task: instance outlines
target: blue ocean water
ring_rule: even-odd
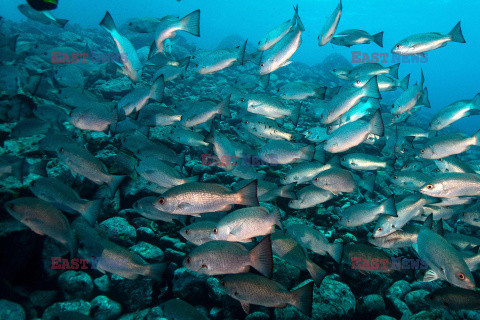
[[[389,1],[367,0],[362,1],[350,0],[343,0],[344,8],[338,30],[354,29],[362,29],[372,33],[384,31],[384,49],[373,44],[356,46],[349,48],[329,44],[323,47],[318,47],[317,42],[318,33],[324,21],[335,8],[337,1],[317,0],[292,1],[278,0],[252,1],[235,0],[231,1],[215,0],[194,1],[190,0],[141,0],[133,1],[121,0],[115,1],[103,0],[63,1],[55,12],[56,16],[65,18],[84,27],[97,28],[100,33],[104,31],[97,25],[108,9],[119,25],[131,18],[144,16],[161,17],[168,14],[183,16],[196,9],[201,9],[201,38],[187,35],[188,40],[205,49],[215,49],[220,40],[232,34],[238,34],[255,44],[264,34],[280,23],[291,18],[293,5],[299,3],[299,12],[306,28],[302,45],[292,59],[312,65],[320,62],[329,54],[337,52],[352,61],[352,51],[389,53],[395,42],[412,34],[426,32],[448,33],[458,21],[462,21],[462,30],[467,44],[449,44],[444,48],[428,53],[428,63],[403,63],[400,69],[399,78],[411,72],[411,84],[420,80],[420,67],[425,71],[432,110],[421,111],[431,114],[454,101],[462,99],[470,99],[480,91],[480,82],[478,77],[480,44],[480,30],[476,13],[480,11],[480,2],[473,0],[458,1],[448,0]],[[0,6],[0,14],[6,18],[16,21],[27,19],[15,8],[21,1],[1,1]],[[475,124],[478,118],[461,119],[458,125],[469,133],[477,130]]]
[[[110,36],[99,24],[108,10],[119,28],[126,31],[126,25],[130,19],[142,17],[163,17],[167,15],[182,17],[197,9],[201,9],[200,28],[200,38],[184,32],[178,32],[180,36],[199,49],[210,50],[216,49],[222,40],[233,35],[237,38],[247,39],[251,46],[256,47],[258,41],[275,26],[291,18],[293,14],[293,7],[298,4],[300,16],[306,29],[302,34],[302,44],[290,60],[313,66],[319,64],[332,54],[340,54],[354,66],[364,62],[377,62],[369,60],[376,56],[384,57],[379,61],[387,66],[400,62],[399,80],[411,73],[410,85],[420,81],[421,69],[423,71],[432,109],[423,108],[417,113],[429,119],[442,108],[458,100],[471,99],[480,92],[480,60],[477,55],[480,50],[480,30],[478,16],[480,9],[480,2],[476,0],[455,1],[451,0],[388,1],[374,0],[343,0],[343,11],[337,31],[352,29],[361,29],[373,34],[384,31],[383,48],[373,43],[365,45],[357,45],[349,48],[330,44],[319,48],[317,37],[325,21],[338,4],[337,0],[272,1],[234,0],[230,1],[220,0],[181,0],[138,0],[134,1],[118,0],[76,1],[60,0],[58,9],[52,12],[57,18],[69,19],[67,30],[73,26],[94,30],[108,42],[109,47],[114,48],[114,43]],[[67,131],[76,132],[71,136],[78,139],[80,146],[88,145],[87,149],[110,168],[132,169],[129,173],[121,172],[125,179],[117,184],[119,192],[110,198],[99,191],[100,187],[87,179],[77,178],[83,174],[78,174],[62,163],[59,156],[50,150],[38,150],[43,148],[34,138],[31,143],[28,134],[19,138],[29,151],[24,156],[21,143],[15,146],[15,136],[11,134],[13,125],[2,129],[2,155],[10,156],[9,151],[16,156],[38,158],[51,161],[48,176],[56,178],[64,182],[80,193],[82,197],[91,201],[106,198],[102,208],[102,217],[97,221],[113,234],[108,234],[125,248],[135,245],[137,251],[147,255],[149,263],[161,261],[172,263],[167,271],[170,288],[159,288],[159,282],[151,283],[151,279],[124,280],[109,273],[108,278],[116,287],[108,292],[108,297],[121,302],[123,310],[110,318],[115,319],[124,314],[136,311],[141,308],[149,308],[159,301],[163,302],[172,297],[181,297],[206,313],[210,312],[209,318],[216,320],[225,319],[243,319],[246,315],[242,313],[238,302],[233,306],[221,296],[216,296],[220,281],[210,282],[207,289],[205,278],[189,275],[182,267],[186,255],[192,250],[193,246],[178,235],[183,226],[159,222],[159,228],[150,220],[141,217],[140,214],[131,212],[135,202],[147,196],[155,200],[148,199],[151,206],[153,201],[163,205],[165,199],[160,203],[159,197],[169,188],[149,189],[137,181],[140,170],[137,162],[146,161],[140,147],[152,148],[148,143],[169,141],[163,156],[168,160],[176,160],[188,154],[186,161],[168,163],[167,174],[173,172],[184,178],[200,177],[201,183],[219,183],[232,188],[237,183],[247,183],[247,178],[238,173],[233,174],[224,168],[215,167],[205,168],[203,158],[207,153],[215,155],[218,150],[212,151],[211,146],[202,145],[193,147],[182,143],[174,143],[169,139],[161,140],[173,132],[162,127],[154,133],[156,127],[142,123],[142,117],[136,118],[133,113],[127,119],[134,123],[141,123],[150,135],[146,140],[134,140],[132,150],[128,149],[126,141],[114,135],[138,138],[138,131],[115,133],[93,132],[98,130],[79,128],[70,124]],[[362,172],[351,168],[343,171],[351,172],[363,182],[377,176],[372,172],[379,171],[375,192],[370,191],[372,194],[351,192],[333,196],[328,194],[331,198],[304,210],[296,210],[289,208],[287,197],[278,196],[275,192],[284,187],[281,180],[289,169],[297,164],[293,162],[285,164],[262,162],[253,169],[254,174],[264,174],[265,182],[274,184],[274,199],[278,198],[281,200],[259,200],[271,207],[281,207],[285,214],[282,219],[305,224],[317,226],[331,239],[350,242],[354,238],[361,243],[366,243],[367,232],[373,231],[372,225],[352,231],[340,228],[332,216],[339,215],[337,209],[344,210],[358,203],[370,202],[377,204],[394,197],[413,196],[426,197],[418,190],[405,190],[388,180],[396,175],[392,173],[398,171],[404,164],[416,162],[414,151],[418,157],[421,148],[417,148],[410,154],[399,154],[396,163],[386,156],[381,155],[381,161],[385,161],[386,170],[381,169]],[[36,291],[42,291],[38,295],[47,301],[34,302],[44,304],[31,307],[31,301],[25,302],[24,297],[16,292],[0,295],[0,320],[2,320],[2,306],[6,305],[5,309],[14,307],[3,304],[7,299],[20,304],[30,311],[34,309],[43,311],[54,303],[62,300],[55,296],[49,300],[48,294],[41,290],[51,290],[56,294],[61,292],[61,296],[70,301],[77,297],[87,300],[103,293],[101,280],[85,289],[93,281],[89,276],[82,275],[76,278],[70,274],[56,283],[48,265],[50,253],[54,259],[54,253],[42,251],[43,247],[38,250],[35,263],[39,263],[38,252],[42,252],[45,271],[51,272],[48,287],[28,288],[28,298],[34,300]],[[228,79],[233,83],[237,76],[245,76],[245,74],[235,74],[237,65],[224,74],[209,76],[197,75],[194,70],[189,70],[191,76],[166,83],[165,103],[174,114],[180,113],[184,117],[189,114],[189,110],[178,108],[176,101],[186,101],[186,105],[193,100],[218,100],[227,96],[222,90]],[[345,276],[350,270],[343,271],[341,280],[339,276],[328,278],[330,289],[336,293],[335,298],[345,299],[344,303],[348,306],[347,298],[353,301],[354,306],[357,298],[357,312],[353,318],[353,311],[346,310],[345,318],[337,315],[333,319],[368,319],[363,317],[361,299],[357,293],[364,289],[370,293],[385,292],[388,287],[382,287],[384,282],[395,287],[394,281],[405,279],[410,283],[416,283],[415,290],[425,289],[429,292],[441,287],[418,282],[419,276],[405,273],[388,278],[381,276],[370,278],[362,274],[357,278]],[[437,32],[447,34],[460,20],[466,43],[458,43],[450,42],[444,47],[428,52],[425,58],[391,55],[390,50],[398,41],[410,35],[425,32]],[[238,145],[246,146],[241,151],[247,153],[260,152],[261,147],[256,145],[254,137],[241,135],[238,127],[245,123],[243,118],[239,119],[240,110],[238,101],[232,102],[235,116],[225,115],[217,116],[218,132],[237,144],[229,150],[242,149]],[[127,96],[133,86],[128,79],[115,73],[110,67],[109,76],[104,79],[92,77],[96,85],[86,89],[105,94],[101,103],[107,104]],[[284,127],[291,133],[297,133],[305,144],[302,148],[314,146],[310,139],[301,136],[301,132],[319,124],[319,118],[311,117],[311,108],[301,115],[303,124],[299,128],[289,119],[294,117],[290,114]],[[5,202],[18,197],[33,197],[27,185],[31,181],[27,179],[28,183],[24,181],[5,187],[0,194]],[[17,5],[24,2],[0,0],[0,16],[6,20],[22,22],[28,19],[17,10]],[[454,124],[448,130],[470,134],[474,133],[480,129],[480,115],[462,119]],[[298,284],[289,279],[289,274],[296,274],[298,278],[310,278],[311,274],[304,270],[300,273],[291,269],[276,269],[277,276],[290,285],[289,289]],[[420,177],[415,177],[422,181],[438,173],[433,160],[424,160],[418,172]],[[339,273],[331,258],[318,254],[312,255],[317,263],[326,269],[330,277],[332,273]],[[425,270],[428,263],[415,257],[412,249],[406,249],[395,259],[419,264],[424,262]],[[479,238],[480,233],[472,225],[461,224],[447,231],[454,231]],[[468,159],[478,171],[478,147],[473,147],[471,151],[466,152],[458,158]],[[380,150],[369,145],[370,141],[353,150],[380,156]],[[382,103],[392,103],[402,90],[398,89],[392,92],[382,92]],[[313,163],[317,161],[331,160],[335,155],[327,153],[328,159],[313,159],[312,152],[308,152],[311,156],[307,161]],[[312,98],[307,104],[297,101],[284,102],[290,106],[310,106]],[[398,313],[397,307],[387,306],[383,313],[391,315]],[[281,70],[275,73],[276,84],[284,85]],[[204,138],[200,133],[207,135],[211,127],[204,124],[197,133]],[[44,248],[55,248],[55,241],[48,237],[42,237],[48,241]],[[478,195],[460,199],[472,200],[468,205],[478,203]],[[24,227],[23,236],[35,238],[33,232]],[[305,186],[295,185],[294,196],[298,196]],[[13,282],[24,284],[30,280],[21,279],[17,273]],[[0,244],[13,243],[18,240],[4,237]],[[71,283],[78,284],[80,289],[64,290]],[[424,309],[416,308],[415,300],[407,306],[416,312]],[[96,306],[91,309],[90,315],[99,314],[100,307]],[[189,225],[185,221],[191,222],[198,217],[184,217],[182,223]],[[350,155],[353,151],[342,152],[342,165],[346,168],[343,156]],[[48,26],[49,38],[54,38],[53,27]],[[455,210],[464,210],[463,204],[453,204]],[[426,140],[419,137],[414,147],[417,147]],[[119,156],[126,148],[129,152],[124,159]],[[400,291],[405,290],[405,283],[396,284]],[[13,274],[16,268],[9,265],[6,269]],[[295,81],[292,71],[286,81]],[[375,279],[376,282],[366,283],[360,281],[367,279]],[[208,108],[209,104],[201,104],[198,110]],[[143,302],[143,290],[150,292]],[[453,224],[457,222],[457,218],[446,218]],[[427,130],[429,123],[422,123],[422,129]],[[120,175],[117,171],[111,170],[107,174]],[[60,95],[60,91],[51,90],[52,95]],[[269,94],[274,95],[276,91],[270,86]],[[29,313],[26,319],[35,318],[35,314]],[[107,311],[112,312],[116,306],[112,304]],[[426,207],[435,202],[432,197]],[[100,279],[99,273],[94,273],[96,280]],[[135,297],[130,300],[129,293],[134,293]],[[47,75],[56,78],[53,71]],[[251,145],[259,148],[252,152]],[[177,306],[174,313],[184,307]],[[68,112],[68,117],[73,114],[71,108]],[[37,27],[42,30],[42,24],[37,23]],[[322,299],[329,300],[330,296],[323,296]],[[280,319],[274,316],[270,314],[270,319]],[[288,319],[298,319],[290,314]],[[256,76],[253,84],[258,87]],[[388,138],[393,136],[391,127]],[[32,279],[39,274],[32,272]],[[116,290],[123,293],[128,292],[127,296],[118,293]],[[2,70],[10,70],[6,64]],[[9,139],[9,143],[3,145],[4,140]],[[395,194],[392,190],[400,190],[399,194]],[[315,295],[321,295],[316,287]],[[69,216],[70,224],[75,219]],[[273,144],[277,141],[265,139]],[[420,268],[409,268],[416,272]],[[33,256],[34,252],[24,250]],[[258,310],[267,313],[266,308]],[[6,162],[14,160],[6,157]],[[47,137],[50,131],[44,130]],[[73,124],[72,117],[67,119]],[[407,290],[414,290],[409,285]],[[207,86],[198,88],[199,84]],[[97,43],[103,40],[94,39]],[[43,315],[44,320],[50,317]],[[447,285],[447,281],[440,282],[441,283]],[[334,309],[342,309],[334,305]],[[147,152],[146,159],[151,155]],[[24,270],[25,264],[19,269]],[[29,61],[35,66],[35,61]],[[147,79],[153,82],[153,77]],[[107,90],[109,84],[112,90]],[[432,205],[428,210],[434,210]],[[197,291],[197,286],[203,290]],[[218,78],[223,82],[217,83]],[[334,184],[341,184],[342,180]],[[0,251],[1,254],[9,250]],[[478,278],[478,271],[474,276]],[[172,293],[172,286],[176,291]],[[15,119],[12,123],[21,120]],[[128,163],[133,157],[133,162]],[[4,280],[2,274],[0,280]],[[318,157],[322,156],[320,151]]]

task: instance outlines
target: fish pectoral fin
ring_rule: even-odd
[[[240,301],[242,308],[246,314],[249,314],[250,310],[250,304],[246,302]]]
[[[180,203],[177,207],[181,209],[185,209],[191,207],[191,204],[185,202],[181,202],[183,203]]]
[[[439,277],[434,270],[430,269],[425,273],[423,280],[423,281],[428,282],[430,282],[439,279]]]
[[[422,57],[422,58],[426,56],[425,55],[424,53],[416,53],[415,56]]]
[[[288,60],[286,61],[280,65],[280,67],[284,67],[292,63],[294,61],[290,60]]]

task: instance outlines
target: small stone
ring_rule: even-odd
[[[379,314],[385,312],[385,302],[382,296],[377,294],[370,294],[372,295],[368,295],[363,298],[363,303],[362,305],[366,313]]]
[[[22,306],[16,303],[6,300],[0,300],[0,319],[3,320],[25,320],[26,316],[25,312]]]
[[[159,248],[151,244],[144,242],[139,242],[139,243],[129,248],[129,250],[138,254],[143,258],[149,260],[153,260],[162,261],[164,257],[164,255],[163,251]]]
[[[245,317],[245,320],[269,320],[270,318],[268,314],[261,312],[255,312],[250,314]]]
[[[93,291],[93,282],[90,276],[86,273],[82,271],[76,271],[70,270],[61,274],[58,279],[58,284],[61,289],[64,296],[66,300],[80,299],[85,300],[90,299]]]
[[[409,292],[411,291],[411,287],[409,283],[407,281],[403,280],[399,280],[392,284],[388,289],[386,295],[388,298],[392,299],[396,298],[401,299]]]
[[[45,310],[42,316],[42,320],[53,320],[57,319],[62,312],[69,311],[77,312],[85,315],[89,315],[91,307],[90,303],[86,301],[82,300],[71,300],[73,301],[60,302],[56,303],[49,307]]]
[[[123,304],[127,308],[127,312],[144,308],[152,303],[153,299],[153,286],[154,280],[147,277],[139,277],[135,280],[131,280],[112,274],[110,281],[111,289],[109,297]]]
[[[121,306],[119,303],[112,300],[105,296],[96,296],[91,302],[91,306],[92,306],[91,310],[94,320],[109,320],[117,318],[121,313]]]
[[[126,246],[130,246],[135,243],[136,235],[136,229],[131,225],[128,222],[125,218],[119,217],[114,217],[109,219],[108,219],[99,224],[99,228],[104,231],[107,237],[111,240],[121,245]]]
[[[430,308],[430,306],[426,300],[425,301],[425,297],[429,294],[429,291],[423,290],[416,290],[410,292],[405,295],[404,300],[404,301],[412,312],[415,313],[425,310]]]
[[[204,293],[208,292],[207,282],[208,276],[204,275],[198,275],[194,272],[183,267],[175,270],[172,282],[172,288],[174,295],[187,302],[198,304],[204,302],[208,302],[208,295]]]
[[[58,292],[53,290],[49,291],[44,291],[38,290],[31,293],[29,298],[33,305],[39,307],[45,308],[50,305],[54,302],[58,294]]]
[[[108,276],[106,274],[95,279],[93,282],[95,286],[99,291],[104,292],[108,292],[110,289],[110,280]]]

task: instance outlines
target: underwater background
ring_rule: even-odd
[[[425,0],[414,1],[342,0],[342,13],[335,33],[358,28],[372,35],[383,31],[383,47],[372,42],[348,47],[328,43],[319,47],[319,36],[340,1],[322,0],[284,1],[156,0],[76,1],[60,0],[52,14],[61,21],[40,21],[36,12],[24,14],[16,7],[27,2],[0,0],[0,320],[12,319],[177,319],[310,319],[335,320],[480,319],[480,295],[475,285],[480,279],[480,95],[480,46],[479,1]],[[395,55],[390,52],[401,38],[434,31],[446,36],[459,21],[465,42],[447,40],[447,44],[419,55]],[[54,63],[55,52],[72,57],[78,53],[127,58],[99,63]],[[258,43],[270,30],[288,20],[288,29],[269,51],[257,51]],[[260,74],[270,52],[277,50],[282,54],[290,49],[292,54],[272,71]],[[199,18],[199,36],[179,24],[188,13]],[[433,119],[459,100],[466,100],[444,117],[445,127],[433,129]],[[131,24],[144,27],[143,17],[153,17],[151,32],[135,32]],[[302,44],[281,42],[297,32]],[[384,55],[380,66],[369,60],[375,55]],[[411,74],[406,84],[400,81]]]

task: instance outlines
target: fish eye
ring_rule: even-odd
[[[243,98],[240,99],[241,102],[245,102],[245,99]]]
[[[421,149],[421,154],[424,154],[425,153],[425,149]]]
[[[322,115],[321,113],[320,118],[323,119],[323,114]]]
[[[336,72],[336,69],[333,69],[332,72]]]
[[[377,227],[377,231],[381,232],[383,229],[383,227],[379,227],[378,229]]]
[[[401,149],[402,153],[404,153],[408,150],[405,148],[403,148]],[[405,167],[408,168],[408,165]]]
[[[433,185],[431,184],[427,185],[426,188],[430,190],[433,189]]]
[[[282,179],[287,180],[287,176],[283,176],[285,177]]]
[[[360,81],[358,80],[356,80],[356,84],[360,84]]]
[[[226,282],[225,281],[221,281],[220,283],[222,287],[226,287]]]
[[[185,234],[189,234],[190,230],[189,229],[185,229]]]
[[[208,266],[206,264],[202,264],[202,268],[208,269]]]
[[[238,296],[238,292],[236,290],[234,293],[234,296]]]
[[[191,258],[190,257],[186,257],[185,262],[186,260],[186,263],[190,264],[191,262]]]
[[[249,123],[248,120],[245,120],[244,123],[247,124]]]
[[[459,273],[457,276],[458,279],[461,280],[465,280],[466,278],[464,273]]]
[[[165,199],[163,198],[159,198],[157,202],[162,205],[165,203]]]
[[[258,41],[258,45],[262,44],[261,43],[261,41]]]
[[[438,161],[443,162],[443,158],[439,158],[441,159],[438,159]]]
[[[216,228],[215,228],[212,230],[214,234],[217,234],[218,233],[218,229]]]
[[[400,44],[396,44],[396,46],[395,46],[397,49],[400,48]]]
[[[59,150],[59,153],[63,154],[64,153],[64,149],[62,146]]]
[[[346,161],[346,160],[345,156],[343,159],[342,157],[342,161]]]
[[[264,65],[264,63],[261,63],[260,66],[263,67]]]
[[[315,181],[317,182],[318,181],[318,177],[315,177],[314,180]]]
[[[395,175],[394,174],[393,179],[397,179],[398,177],[399,176]]]
[[[409,168],[409,165],[407,164],[403,167],[405,168]],[[403,149],[402,148],[402,150],[403,150]]]
[[[311,134],[311,131],[307,131],[306,134],[309,135]]]

